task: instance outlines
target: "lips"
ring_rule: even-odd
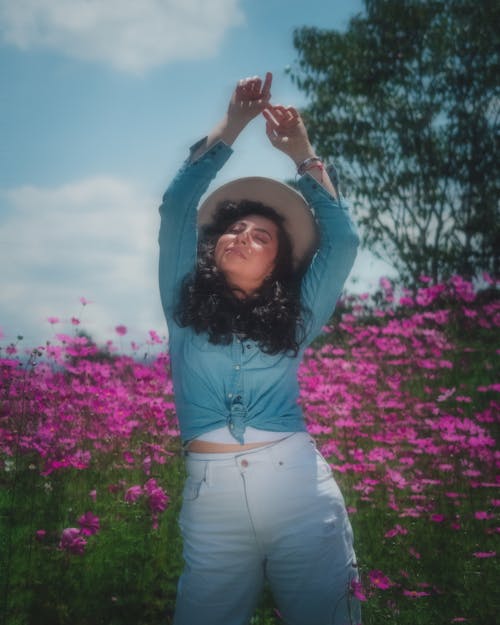
[[[244,259],[246,259],[246,256],[240,247],[237,247],[233,246],[226,249],[226,253],[232,253],[237,255]]]

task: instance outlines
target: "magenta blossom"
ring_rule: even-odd
[[[431,594],[429,593],[424,591],[408,590],[404,589],[403,592],[404,595],[411,598],[419,598],[423,597],[428,596]]]
[[[386,590],[390,588],[392,584],[391,580],[386,576],[385,576],[383,572],[379,570],[373,570],[369,572],[369,577],[371,585],[382,590]]]
[[[391,538],[396,536],[397,535],[405,535],[409,532],[408,531],[407,529],[396,523],[395,527],[390,530],[386,532],[384,536],[387,538]]]
[[[62,531],[61,538],[59,545],[59,548],[68,552],[78,555],[83,555],[87,541],[83,538],[79,529],[77,528],[67,528]]]
[[[127,327],[123,325],[119,325],[115,327],[115,330],[118,335],[123,336],[127,333]]]
[[[354,579],[352,579],[350,585],[350,590],[353,596],[357,598],[360,601],[366,601],[367,599],[363,589],[362,584],[358,581]]]
[[[150,330],[149,333],[151,343],[156,344],[161,344],[162,342],[162,340],[155,330]]]
[[[126,463],[127,462],[129,464],[133,464],[134,462],[134,458],[133,454],[127,451],[126,450],[123,454],[123,457]]]
[[[81,533],[86,536],[92,535],[98,532],[100,527],[99,518],[89,511],[82,515],[78,521],[78,523],[81,527]]]
[[[140,485],[136,485],[131,487],[126,491],[124,499],[128,503],[134,503],[142,496],[143,492],[142,488]]]
[[[147,493],[150,501],[148,501],[151,512],[155,513],[162,512],[166,509],[169,499],[168,495],[165,493],[161,487],[157,486],[156,480],[151,479],[146,482],[145,487]]]
[[[474,514],[475,519],[480,520],[489,520],[495,518],[495,515],[487,512],[485,511],[476,511]]]
[[[473,555],[474,557],[479,558],[488,558],[497,556],[495,551],[490,551],[488,552],[474,552]]]

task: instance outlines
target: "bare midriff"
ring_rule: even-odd
[[[227,453],[244,451],[276,443],[276,441],[260,442],[244,444],[243,445],[239,444],[218,443],[200,440],[195,439],[189,443],[186,449],[188,452],[201,453]]]

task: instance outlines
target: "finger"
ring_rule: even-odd
[[[268,108],[265,108],[262,112],[262,113],[266,120],[272,127],[277,128],[279,127],[279,124],[275,118],[272,111]]]
[[[253,96],[258,99],[261,97],[261,90],[262,82],[260,78],[256,76],[252,79],[251,84],[251,91]]]
[[[272,122],[268,120],[266,123],[266,133],[269,139],[273,145],[275,144],[278,138],[278,137],[275,132]]]
[[[273,106],[272,107],[272,113],[275,119],[279,121],[280,123],[283,122],[286,116],[286,112],[285,108],[281,105],[275,105]]]
[[[299,121],[299,117],[297,111],[292,107],[287,107],[280,105],[276,107],[276,115],[280,120],[281,124],[285,127],[291,127],[297,125]]]
[[[264,83],[262,89],[262,97],[263,99],[271,97],[270,96],[270,91],[272,83],[272,79],[273,77],[271,72],[267,72],[265,78]]]

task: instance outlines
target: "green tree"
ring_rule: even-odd
[[[304,27],[294,31],[294,45],[299,56],[296,65],[288,70],[293,81],[309,98],[310,103],[303,112],[311,138],[321,156],[337,163],[354,205],[364,242],[375,254],[393,263],[402,278],[412,285],[423,273],[438,281],[455,272],[470,277],[482,270],[499,275],[500,230],[498,218],[499,152],[498,118],[500,109],[499,68],[499,44],[500,4],[486,0],[365,0],[365,11],[352,18],[346,32]]]

